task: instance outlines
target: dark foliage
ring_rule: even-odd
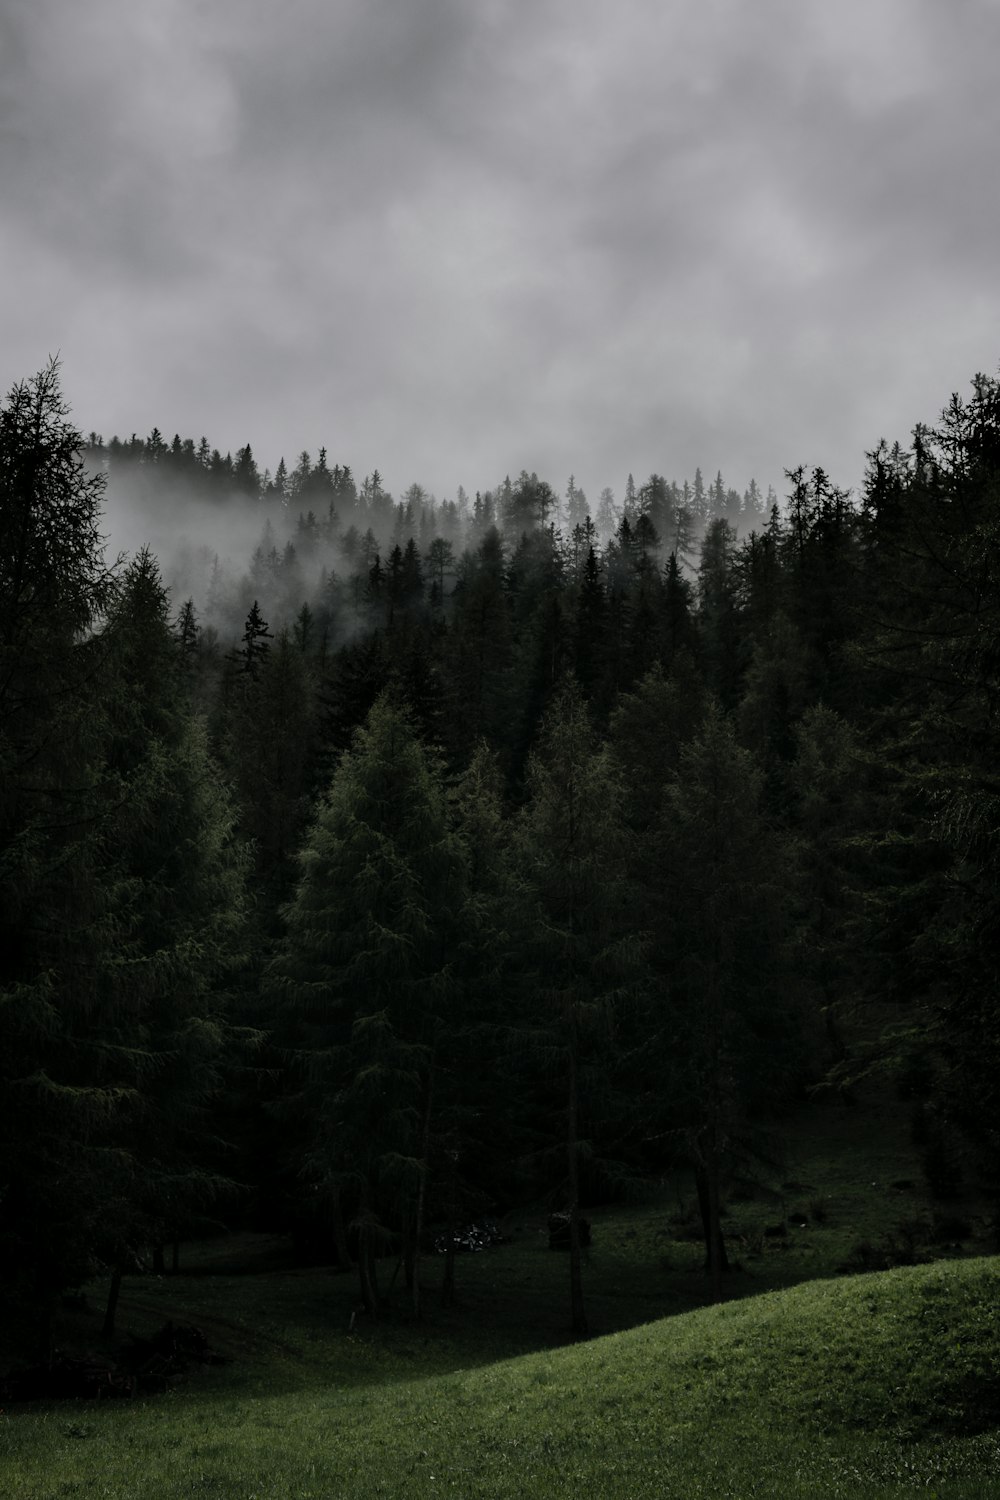
[[[379,1261],[398,1256],[417,1313],[427,1224],[441,1224],[450,1296],[456,1249],[484,1238],[466,1226],[521,1194],[566,1209],[573,1331],[585,1334],[582,1202],[625,1191],[646,1173],[686,1165],[695,1176],[708,1269],[722,1286],[724,1197],[769,1151],[784,1108],[824,1081],[843,1089],[878,1066],[907,1093],[929,1183],[942,1200],[973,1173],[1000,1187],[1000,755],[1000,385],[982,376],[906,449],[877,446],[858,502],[819,469],[789,471],[787,504],[715,481],[629,480],[621,507],[606,490],[593,517],[573,477],[563,496],[534,473],[440,504],[417,484],[396,501],[376,471],[359,482],[324,450],[262,475],[248,443],[233,457],[183,438],[81,443],[50,367],[9,394],[0,432],[0,1296],[41,1328],[57,1292],[102,1269],[119,1275],[212,1213],[240,1214],[226,1195],[231,1142],[256,1223],[298,1229],[333,1260],[356,1261],[365,1304],[380,1306]],[[189,546],[174,602],[153,557],[108,566],[100,535],[103,489],[126,478],[137,504],[197,503],[261,537],[247,563]],[[859,1246],[855,1263],[895,1263],[907,1250]]]

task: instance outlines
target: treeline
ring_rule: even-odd
[[[426,1227],[544,1192],[570,1215],[572,1329],[585,1333],[579,1207],[686,1163],[698,1188],[709,1271],[718,1287],[728,1266],[721,1222],[726,1192],[772,1153],[782,1114],[817,1085],[846,1089],[864,1071],[908,1093],[931,1187],[946,1196],[966,1169],[998,1185],[998,756],[1000,384],[982,377],[906,450],[878,445],[856,501],[819,472],[792,471],[788,501],[742,539],[725,517],[709,518],[692,567],[665,545],[649,515],[622,516],[604,541],[586,514],[568,535],[540,513],[516,535],[492,523],[446,567],[411,533],[371,577],[351,640],[331,648],[304,597],[270,620],[252,599],[233,650],[201,626],[194,602],[171,601],[151,555],[106,569],[99,534],[104,476],[86,465],[52,368],[14,390],[0,416],[0,757],[0,1112],[0,1275],[5,1301],[38,1317],[59,1291],[103,1269],[119,1276],[178,1238],[224,1220],[278,1227],[356,1270],[365,1306],[379,1307],[379,1257],[392,1247],[419,1312]]]
[[[174,589],[192,598],[202,625],[228,643],[238,635],[251,600],[257,600],[266,618],[288,621],[305,604],[317,643],[328,649],[375,623],[402,598],[425,586],[429,603],[442,608],[459,574],[462,554],[475,552],[491,532],[497,532],[509,550],[538,529],[551,528],[571,555],[582,558],[593,541],[606,548],[608,564],[638,549],[663,561],[672,551],[682,564],[694,562],[709,523],[725,519],[741,536],[760,528],[778,501],[772,489],[764,496],[753,479],[742,493],[725,484],[721,472],[707,485],[699,468],[692,481],[679,484],[655,473],[639,486],[629,474],[621,503],[605,488],[595,508],[571,475],[562,496],[547,482],[526,471],[470,498],[460,485],[456,499],[440,501],[415,483],[397,500],[387,491],[377,470],[357,485],[349,465],[329,465],[325,448],[314,463],[307,451],[290,472],[282,459],[274,475],[259,471],[249,444],[233,458],[178,434],[169,446],[155,427],[148,438],[105,442],[92,432],[85,449],[88,465],[107,476],[110,496],[134,517],[144,517],[159,536],[169,516],[172,534],[160,561]],[[222,555],[215,537],[221,528],[226,532]]]

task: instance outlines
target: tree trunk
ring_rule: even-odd
[[[33,1320],[31,1343],[33,1351],[41,1362],[50,1363],[55,1354],[54,1335],[55,1290],[43,1268],[37,1267],[34,1274],[34,1295],[31,1305],[38,1315]]]
[[[368,1268],[367,1272],[373,1299],[374,1311],[379,1308],[382,1300],[379,1287],[378,1272],[377,1241],[374,1233],[370,1233],[367,1240],[367,1247],[366,1256]]]
[[[404,1278],[407,1292],[412,1300],[417,1274],[417,1254],[414,1235],[414,1220],[408,1212],[404,1217],[401,1238],[401,1250],[400,1261],[404,1268]]]
[[[847,1051],[840,1028],[835,995],[833,987],[825,977],[822,982],[823,1008],[826,1037],[832,1059],[839,1063],[845,1059]]]
[[[431,1128],[434,1088],[435,1051],[432,1047],[429,1063],[424,1116],[422,1128],[421,1157],[413,1236],[413,1258],[411,1291],[413,1317],[419,1319],[421,1310],[420,1260],[426,1200],[426,1187],[428,1178]]]
[[[567,1158],[570,1205],[569,1210],[571,1325],[572,1336],[576,1339],[586,1339],[589,1334],[583,1295],[579,1216],[578,1108],[578,1067],[575,1018],[571,1023],[569,1054],[569,1094],[568,1101]]]
[[[112,1273],[102,1330],[102,1335],[107,1338],[113,1337],[115,1330],[116,1313],[123,1277],[123,1271],[117,1267]]]
[[[358,1215],[358,1262],[360,1289],[364,1308],[373,1317],[377,1315],[380,1300],[375,1265],[375,1237],[374,1233],[375,1221],[370,1208],[370,1185],[365,1184]]]
[[[718,1161],[713,1149],[708,1148],[701,1163],[696,1167],[695,1176],[706,1249],[705,1269],[712,1278],[713,1295],[716,1301],[721,1300],[722,1293],[721,1280],[723,1274],[729,1270],[728,1256],[721,1227],[721,1198]]]
[[[339,1189],[335,1189],[331,1209],[331,1223],[333,1243],[337,1264],[346,1268],[351,1265],[351,1258]]]
[[[457,1152],[449,1150],[447,1154],[449,1165],[449,1182],[445,1261],[441,1292],[441,1305],[446,1308],[454,1305],[455,1297],[455,1240],[457,1209]]]
[[[710,1253],[709,1257],[713,1296],[717,1302],[722,1300],[722,1277],[726,1264],[726,1255],[721,1226],[721,1201],[718,1160],[713,1150],[706,1168],[707,1193],[710,1221]]]
[[[361,1225],[359,1229],[359,1245],[358,1262],[360,1293],[363,1307],[373,1318],[377,1312],[378,1298],[372,1275],[373,1267],[370,1245],[370,1231],[367,1225]]]

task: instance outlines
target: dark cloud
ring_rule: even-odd
[[[625,0],[612,9],[594,0],[412,0],[290,0],[281,8],[261,0],[90,1],[5,0],[0,11],[0,158],[3,339],[0,374],[8,385],[61,349],[66,387],[81,425],[128,433],[157,425],[233,447],[251,439],[265,463],[323,444],[362,473],[377,465],[396,491],[417,478],[440,493],[494,483],[505,471],[536,467],[561,487],[571,469],[590,492],[657,469],[682,477],[699,463],[736,481],[779,482],[783,465],[818,462],[849,483],[860,475],[863,449],[926,418],[977,369],[997,367],[1000,296],[993,263],[1000,222],[995,160],[1000,9],[988,0],[844,0],[835,8],[815,0],[694,0],[663,7]]]

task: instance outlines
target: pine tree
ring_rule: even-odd
[[[401,602],[404,608],[409,609],[419,604],[423,598],[425,587],[420,557],[414,541],[411,535],[406,544],[403,553],[401,573]]]
[[[265,654],[256,658],[255,670],[239,672],[229,682],[214,725],[218,754],[234,786],[244,837],[253,840],[258,875],[276,892],[284,895],[291,877],[291,867],[308,815],[308,799],[316,769],[315,688],[303,651],[283,629]]]
[[[0,1180],[5,1184],[0,1233],[0,1293],[30,1305],[43,1324],[51,1298],[61,1287],[91,1271],[102,1199],[113,1170],[102,1150],[124,1104],[122,1059],[112,1048],[100,1059],[98,1029],[104,1013],[95,974],[95,957],[113,940],[106,884],[98,875],[101,849],[104,652],[95,629],[115,594],[116,572],[105,568],[99,522],[105,477],[86,473],[81,455],[82,437],[71,424],[55,361],[32,379],[14,386],[0,414]]]
[[[0,1253],[3,1289],[43,1310],[57,1290],[135,1252],[170,1192],[205,1174],[187,1151],[199,1134],[194,1111],[222,1042],[209,992],[217,979],[239,905],[239,855],[229,849],[226,802],[196,735],[164,590],[152,559],[144,553],[121,575],[105,573],[98,529],[102,484],[84,474],[53,367],[15,392],[0,419],[0,524],[12,528],[3,552],[4,602],[22,606],[3,621],[4,709],[0,754],[5,773],[0,801],[1,1016],[0,1175],[6,1184]],[[156,1155],[142,1150],[142,1140],[156,1138]]]
[[[570,678],[553,700],[527,769],[529,801],[518,822],[517,843],[520,871],[529,899],[529,940],[533,963],[525,1024],[532,1039],[530,1052],[561,1077],[564,1095],[561,1191],[569,1214],[571,1327],[574,1338],[587,1337],[588,1327],[583,1294],[580,1227],[581,1159],[594,1153],[585,1126],[597,1124],[596,1078],[605,1077],[615,1011],[631,976],[625,924],[620,792],[607,756],[598,750],[579,689]]]
[[[527,962],[522,939],[523,902],[511,851],[511,825],[503,814],[501,774],[498,759],[481,740],[451,794],[452,819],[465,861],[464,901],[457,918],[456,1002],[452,1020],[439,1043],[438,1066],[446,1078],[435,1129],[441,1213],[449,1228],[442,1286],[442,1304],[449,1306],[455,1299],[455,1234],[465,1205],[474,1210],[494,1201],[499,1191],[512,1196],[523,1187],[511,1164],[530,1151],[530,1105],[525,1096],[518,1049],[510,1043],[515,1010],[511,997],[519,992]],[[483,1056],[491,1057],[490,1069],[482,1069]]]
[[[710,521],[702,545],[697,582],[698,618],[705,670],[711,687],[726,708],[731,708],[738,698],[740,675],[744,662],[741,650],[736,576],[734,571],[735,533],[724,519]]]
[[[705,488],[704,481],[701,469],[697,467],[695,473],[694,482],[690,494],[690,509],[694,517],[696,526],[700,529],[705,527],[710,518],[709,501]]]
[[[238,451],[232,474],[234,488],[242,496],[249,500],[255,501],[259,499],[261,494],[261,480],[251,448],[249,444]]]
[[[430,602],[432,606],[442,607],[445,596],[445,577],[454,571],[454,548],[452,543],[441,537],[435,537],[427,549],[426,560],[432,578]]]
[[[290,483],[285,460],[282,455],[273,477],[265,488],[264,497],[268,503],[283,508],[288,502]]]
[[[445,651],[447,677],[453,697],[450,736],[456,755],[468,754],[477,740],[483,738],[494,748],[508,744],[513,713],[512,682],[514,648],[511,599],[505,575],[505,553],[497,528],[490,528],[474,556],[465,558],[459,586],[453,596],[453,611]]]
[[[997,1080],[1000,1075],[1000,1031],[996,1010],[997,955],[1000,950],[1000,780],[997,775],[998,663],[1000,659],[1000,536],[996,500],[1000,468],[1000,380],[979,375],[965,401],[954,394],[935,428],[917,427],[910,454],[882,446],[870,457],[863,530],[865,596],[860,606],[864,630],[855,649],[864,667],[862,706],[890,791],[894,818],[875,831],[873,852],[882,870],[868,893],[867,943],[880,958],[871,978],[872,989],[897,1001],[911,1031],[922,1036],[923,1067],[929,1078],[922,1104],[943,1137],[960,1130],[992,1185],[1000,1184],[1000,1139]],[[937,1190],[953,1190],[945,1172],[932,1168]]]
[[[263,619],[257,599],[255,599],[246,621],[242,638],[242,649],[239,654],[242,664],[242,671],[252,677],[258,674],[261,664],[268,652],[268,642],[272,637],[267,622]]]
[[[125,1216],[113,1239],[105,1225],[103,1250],[118,1273],[136,1260],[137,1245],[178,1237],[196,1210],[203,1210],[227,1187],[213,1160],[207,1112],[235,1043],[218,988],[241,955],[246,850],[237,839],[235,810],[208,755],[203,726],[193,718],[175,641],[168,622],[168,598],[154,558],[142,551],[129,567],[103,633],[108,662],[107,733],[103,757],[103,794],[109,805],[99,858],[115,939],[97,955],[97,975],[108,1005],[106,1043],[126,1040],[125,1017],[131,1024],[132,1047],[128,1059],[137,1093],[119,1142],[119,1164],[127,1171],[118,1194]]]
[[[429,1141],[435,1100],[437,1047],[453,1001],[454,915],[462,909],[463,856],[450,830],[440,772],[414,734],[405,712],[384,695],[374,706],[351,751],[340,762],[301,855],[299,886],[284,912],[286,932],[272,977],[304,1068],[300,1099],[310,1138],[303,1169],[335,1206],[350,1203],[358,1235],[361,1292],[366,1308],[376,1311],[375,1256],[391,1229],[404,1235],[415,1310],[419,1310],[420,1284],[418,1258],[427,1183]]]
[[[584,694],[589,699],[593,699],[603,684],[604,670],[604,637],[607,603],[602,571],[593,546],[588,547],[577,598],[573,630],[574,668]]]
[[[180,649],[182,660],[186,663],[197,653],[200,631],[193,599],[189,597],[182,605],[174,623],[175,635]]]
[[[690,581],[681,573],[676,552],[672,552],[668,558],[664,571],[661,612],[662,616],[662,654],[664,666],[669,669],[676,658],[682,653],[692,654],[696,651],[697,634],[693,613],[693,591]]]
[[[647,519],[654,537],[664,535],[670,523],[672,510],[671,503],[670,488],[664,476],[652,473],[639,492],[638,503],[639,516]]]
[[[572,474],[567,482],[566,497],[566,522],[569,530],[578,525],[582,525],[588,514],[587,498],[585,492],[575,484],[575,478]]]
[[[610,487],[604,487],[599,498],[595,519],[596,527],[602,543],[606,543],[614,534],[621,518],[615,501],[613,492]]]
[[[659,663],[653,666],[631,690],[621,695],[611,716],[609,746],[623,786],[623,808],[627,823],[640,838],[632,852],[646,855],[647,867],[641,872],[641,884],[648,886],[652,879],[651,871],[662,851],[647,844],[659,821],[665,787],[678,773],[681,751],[702,727],[709,698],[689,659],[680,658],[673,673],[668,677]]]
[[[666,786],[659,832],[659,878],[656,889],[661,915],[653,943],[653,962],[664,984],[654,992],[668,1012],[650,1017],[651,1052],[660,1047],[664,1077],[671,1081],[697,1183],[705,1233],[708,1268],[718,1297],[726,1261],[721,1222],[724,1173],[751,1145],[749,1126],[767,1104],[797,1085],[797,996],[790,982],[789,954],[794,878],[789,854],[767,824],[761,807],[763,779],[751,756],[736,744],[732,730],[717,708],[712,708],[697,736],[681,748],[677,776]]]
[[[783,777],[789,824],[794,834],[805,940],[799,966],[816,994],[822,1020],[828,1061],[838,1082],[849,1083],[851,1066],[844,1020],[853,1014],[860,992],[864,964],[858,937],[863,921],[860,894],[871,875],[864,854],[872,826],[886,816],[873,785],[872,771],[858,735],[844,719],[821,704],[808,709],[794,728],[795,754]]]

